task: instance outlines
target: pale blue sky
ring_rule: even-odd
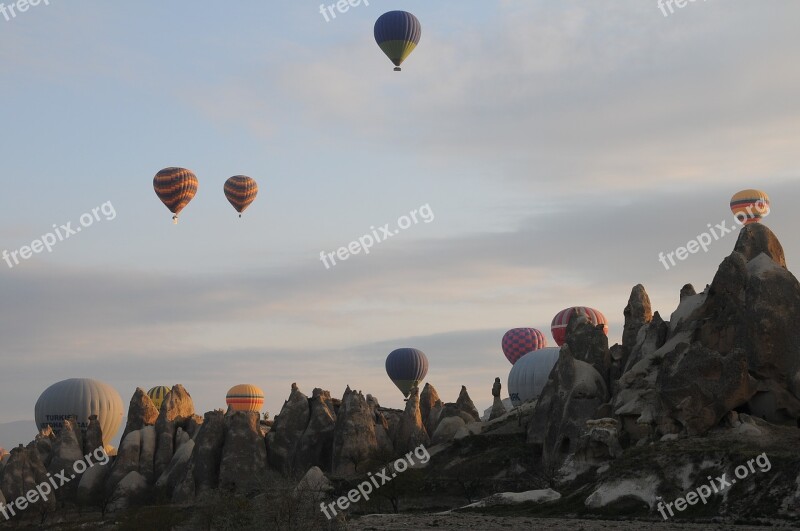
[[[71,376],[97,377],[117,387],[126,403],[137,386],[184,383],[201,411],[223,406],[227,388],[248,381],[264,387],[268,411],[277,414],[294,381],[307,393],[320,386],[340,397],[346,385],[375,394],[384,405],[402,407],[402,398],[383,373],[384,358],[395,347],[415,346],[429,354],[429,379],[450,402],[465,383],[479,407],[488,407],[495,375],[505,383],[510,366],[500,351],[501,334],[510,327],[535,326],[548,333],[552,315],[573,304],[597,307],[610,318],[612,343],[621,336],[622,311],[633,285],[642,282],[665,318],[674,310],[682,284],[706,285],[736,241],[732,235],[666,272],[656,257],[674,249],[730,215],[726,202],[739,188],[760,187],[772,195],[774,211],[766,222],[782,239],[791,269],[799,257],[794,206],[800,198],[798,181],[800,5],[789,0],[758,3],[741,0],[694,3],[665,18],[654,1],[585,2],[567,1],[401,2],[370,1],[326,23],[316,2],[50,2],[0,23],[0,125],[0,249],[16,250],[50,229],[110,200],[118,214],[10,270],[0,261],[0,422],[32,418],[34,401],[48,384]],[[423,24],[422,42],[398,74],[376,46],[371,31],[378,15],[398,7],[414,12]],[[331,251],[426,203],[437,217],[327,271],[318,259],[320,251]],[[176,228],[151,188],[156,171],[174,164],[195,170],[201,187]],[[222,183],[232,174],[248,174],[260,182],[260,196],[240,221],[222,194]]]

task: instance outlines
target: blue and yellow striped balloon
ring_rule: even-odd
[[[405,397],[408,397],[413,387],[418,386],[421,381],[423,381],[428,371],[428,360],[425,354],[421,350],[413,348],[400,348],[391,352],[386,359],[385,365],[387,374],[393,382],[401,391]]]
[[[386,55],[395,65],[394,71],[401,71],[400,65],[411,53],[420,41],[421,33],[421,25],[419,21],[413,14],[403,11],[390,11],[380,16],[374,25],[374,34],[376,42]]]
[[[156,408],[160,411],[162,403],[166,396],[171,390],[168,386],[157,386],[150,389],[147,393]]]

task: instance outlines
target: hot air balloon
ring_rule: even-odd
[[[565,342],[566,333],[566,329],[570,319],[575,313],[586,316],[590,323],[594,325],[603,324],[604,328],[603,330],[606,335],[608,334],[607,320],[603,314],[597,310],[587,307],[573,307],[562,310],[554,317],[551,324],[551,332],[558,346],[562,346]]]
[[[150,389],[147,393],[154,405],[159,411],[163,402],[166,396],[171,390],[168,386],[157,386]]]
[[[74,378],[57,382],[46,389],[40,396],[35,405],[35,418],[37,429],[42,429],[49,425],[57,434],[63,427],[63,421],[71,417],[76,417],[77,425],[85,432],[91,415],[97,415],[102,431],[104,444],[108,445],[112,441],[120,426],[123,414],[123,403],[121,397],[113,387],[101,381],[84,378]]]
[[[515,328],[506,332],[503,337],[501,343],[503,351],[506,357],[513,365],[520,358],[529,352],[537,350],[546,347],[546,338],[542,332],[533,328]]]
[[[233,387],[229,390],[226,396],[226,403],[236,411],[253,411],[260,412],[264,402],[264,392],[257,386],[249,384],[241,384]]]
[[[163,169],[156,174],[153,181],[153,185],[156,193],[160,199],[174,215],[173,222],[177,224],[179,214],[188,204],[194,197],[198,188],[198,182],[197,178],[193,172],[183,168],[171,167]]]
[[[230,178],[224,183],[224,192],[226,197],[239,214],[240,219],[241,214],[256,198],[258,191],[258,186],[255,180],[246,176],[238,175]]]
[[[549,347],[528,353],[521,357],[513,366],[508,377],[508,391],[512,404],[516,407],[529,400],[538,398],[547,383],[551,371],[558,360],[560,349],[555,347]]]
[[[426,355],[420,350],[413,348],[401,348],[393,351],[387,356],[385,364],[387,373],[390,378],[403,394],[406,398],[410,393],[412,388],[418,385],[426,376],[428,369],[428,361]]]
[[[731,210],[739,222],[745,225],[758,222],[770,213],[770,200],[768,195],[763,191],[752,189],[739,191],[731,198],[730,205]]]
[[[374,25],[374,36],[377,43],[390,60],[395,64],[394,71],[400,71],[402,62],[408,57],[418,44],[421,36],[421,25],[419,21],[413,14],[403,11],[390,11],[380,16]]]

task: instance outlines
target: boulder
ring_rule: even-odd
[[[148,491],[148,484],[146,478],[136,471],[131,471],[120,480],[115,489],[112,502],[109,504],[108,511],[115,512],[124,509],[144,499]]]
[[[175,452],[165,471],[157,480],[155,484],[156,488],[161,489],[166,489],[167,492],[173,492],[181,478],[185,477],[187,468],[191,460],[193,451],[195,446],[195,440],[189,439],[186,443],[182,444]]]
[[[101,506],[105,495],[105,485],[111,470],[111,462],[104,464],[96,464],[86,470],[80,479],[77,491],[77,499],[78,503],[86,506]]]
[[[294,490],[295,495],[309,496],[319,501],[325,500],[330,497],[334,490],[332,483],[328,479],[319,467],[314,466],[310,468],[298,483]]]
[[[466,426],[466,422],[460,417],[454,416],[443,419],[439,424],[432,438],[431,443],[433,446],[444,443],[451,442],[458,431]]]

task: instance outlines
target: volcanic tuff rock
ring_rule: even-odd
[[[419,403],[418,388],[414,387],[411,391],[403,414],[401,418],[399,427],[395,435],[393,442],[394,449],[397,454],[404,454],[412,450],[420,445],[427,445],[431,442],[423,423]]]
[[[330,392],[316,387],[308,401],[309,413],[307,424],[297,444],[293,462],[293,469],[298,473],[303,473],[315,465],[326,471],[331,471],[331,458],[336,420],[336,415],[333,408]],[[378,405],[375,399],[373,409]]]
[[[480,421],[480,415],[469,395],[466,386],[462,385],[460,393],[458,398],[456,402],[458,409],[466,413],[472,417],[475,422]]]
[[[220,410],[205,413],[204,421],[194,441],[193,451],[182,479],[176,471],[175,475],[178,479],[171,478],[172,473],[167,476],[161,476],[167,484],[174,481],[176,485],[173,496],[174,501],[179,502],[190,501],[195,497],[217,487],[219,483],[219,468],[222,456],[222,450],[225,439],[224,413]]]
[[[289,398],[284,404],[279,414],[275,418],[272,428],[266,437],[268,460],[271,467],[286,475],[293,474],[293,464],[297,447],[308,426],[311,414],[308,397],[301,392],[294,383]]]
[[[419,398],[420,404],[420,409],[423,424],[427,425],[431,410],[434,408],[437,402],[441,402],[438,394],[435,388],[430,383],[426,383],[424,386]],[[429,434],[433,435],[430,431]]]
[[[594,366],[586,362],[575,359],[567,343],[562,348],[557,362],[537,402],[533,416],[528,426],[528,442],[534,444],[535,452],[541,455],[545,468],[557,467],[568,455],[574,453],[578,439],[585,431],[587,420],[593,419],[598,408],[609,399],[609,393],[603,378]],[[577,330],[577,333],[593,334],[596,330],[593,326]]]
[[[47,472],[36,448],[32,444],[27,447],[20,446],[11,450],[9,458],[4,468],[0,485],[4,499],[11,501],[24,496],[38,485],[48,480]],[[56,506],[56,497],[50,497],[47,501],[39,500],[35,505],[41,509],[54,510]]]
[[[178,428],[181,427],[192,435],[197,426],[197,420],[195,416],[194,405],[190,395],[181,384],[176,384],[164,399],[155,427],[156,431],[156,446],[154,466],[155,477],[159,477],[164,471],[172,458],[175,448],[175,436]]]
[[[237,411],[232,414],[224,416],[225,434],[219,470],[219,483],[220,487],[247,495],[264,488],[262,483],[266,468],[266,451],[264,440],[259,431],[259,413],[255,411]]]
[[[363,468],[369,464],[376,456],[378,445],[375,430],[375,424],[370,409],[362,393],[352,391],[348,386],[344,394],[337,418],[334,437],[332,470],[334,474],[343,475],[352,475],[363,472]]]
[[[72,474],[74,462],[83,460],[83,452],[81,442],[79,438],[80,430],[73,421],[68,420],[64,420],[62,428],[56,438],[53,445],[52,458],[47,468],[48,472],[53,475],[66,471],[68,475]],[[59,500],[73,500],[77,491],[78,485],[78,481],[71,481],[65,485],[62,485],[59,489]]]
[[[86,454],[93,452],[99,448],[104,448],[102,437],[102,430],[101,425],[98,421],[97,415],[91,415],[89,418],[89,422],[83,444],[83,452]]]
[[[766,226],[755,224],[742,228],[733,253],[724,260],[712,282],[702,294],[684,296],[678,308],[671,316],[665,341],[659,346],[662,329],[644,331],[650,338],[649,345],[640,349],[640,358],[620,380],[620,388],[614,399],[614,412],[622,421],[623,430],[634,440],[649,436],[658,437],[672,433],[704,434],[719,423],[731,410],[754,414],[771,422],[795,424],[800,416],[800,333],[795,324],[800,313],[800,283],[786,268],[782,248],[774,235]]]
[[[146,392],[142,389],[137,387],[130,401],[127,417],[126,425],[120,440],[124,440],[128,433],[143,428],[144,426],[155,425],[159,412]]]

